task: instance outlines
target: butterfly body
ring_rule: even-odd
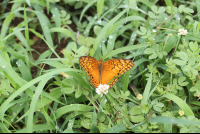
[[[88,56],[83,56],[79,58],[79,62],[81,67],[82,67],[89,77],[91,82],[93,86],[97,88],[100,84],[104,85],[109,83],[109,87],[111,88],[116,82],[119,76],[120,75],[131,69],[134,65],[134,64],[131,60],[123,59],[113,59],[107,60],[105,63],[101,58],[98,62],[95,58]]]

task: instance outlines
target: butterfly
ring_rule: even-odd
[[[89,77],[90,81],[90,82],[93,86],[97,88],[100,84],[104,85],[109,83],[109,88],[111,88],[116,82],[119,76],[119,75],[123,74],[127,71],[131,69],[134,65],[134,64],[131,60],[125,59],[110,59],[106,61],[103,64],[103,60],[101,58],[98,62],[95,58],[88,56],[83,56],[79,58],[79,63],[81,67],[82,67]]]

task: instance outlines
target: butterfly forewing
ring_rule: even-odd
[[[96,59],[92,57],[88,56],[83,56],[79,58],[79,63],[81,67],[82,67],[89,77],[90,81],[93,85],[93,86],[97,88],[98,87],[100,83],[99,82],[99,76],[98,63]]]
[[[97,88],[99,85],[100,84],[109,84],[110,89],[116,82],[119,76],[129,70],[134,66],[134,64],[131,60],[123,59],[111,59],[106,61],[105,63],[100,59],[98,63],[95,58],[88,56],[83,56],[79,58],[79,62],[81,67],[82,67],[89,77],[90,78],[90,82],[94,85],[93,86]]]
[[[119,75],[123,74],[127,71],[131,69],[134,65],[134,64],[131,60],[125,59],[109,59],[111,60],[107,60],[104,64],[103,62],[103,69],[101,73],[103,77],[101,78],[102,84],[108,84],[110,81],[109,87],[111,88],[116,82],[117,80],[118,79],[113,77],[119,77]]]

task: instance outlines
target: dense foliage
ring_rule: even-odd
[[[199,54],[200,50],[199,44],[200,40],[200,0],[176,1],[167,0],[163,1],[153,0],[12,0],[5,0],[1,2],[0,15],[0,127],[0,133],[11,132],[34,132],[38,133],[53,132],[127,132],[163,132],[200,132],[200,104],[199,100],[200,96],[200,58]],[[79,65],[79,57],[88,55],[98,59],[102,58],[104,61],[114,58],[132,59],[135,65],[131,70],[120,76],[117,82],[108,92],[101,97],[90,83],[87,75]]]

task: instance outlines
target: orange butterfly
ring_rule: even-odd
[[[109,88],[110,88],[115,84],[119,76],[119,75],[123,74],[127,71],[131,69],[134,65],[134,64],[131,60],[125,59],[113,59],[107,60],[107,61],[103,63],[103,61],[101,58],[98,62],[95,58],[88,56],[83,56],[79,58],[79,63],[81,67],[82,67],[89,77],[90,81],[91,82],[93,86],[97,88],[100,84],[105,85],[103,84],[108,84],[110,81]],[[117,78],[114,78],[115,77]]]

